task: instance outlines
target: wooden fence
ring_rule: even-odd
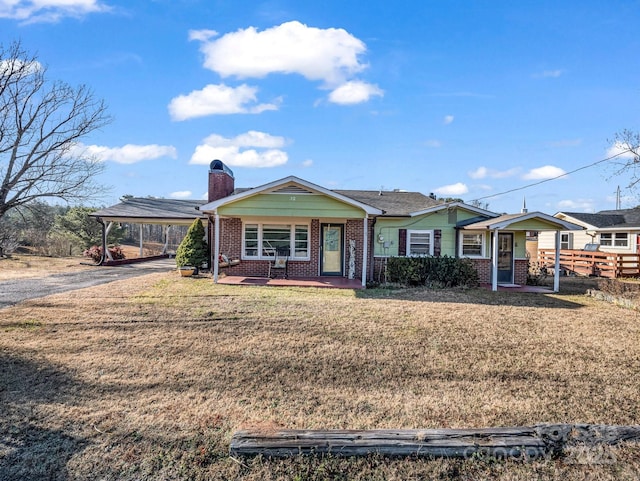
[[[604,252],[601,251],[593,252],[581,250],[560,250],[560,265],[561,269],[569,273],[587,276],[593,276],[610,278],[629,277],[640,277],[640,253],[633,254]],[[538,252],[538,260],[540,267],[544,267],[548,269],[553,269],[555,265],[555,250],[550,250],[540,249]]]

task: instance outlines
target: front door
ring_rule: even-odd
[[[341,224],[321,224],[321,259],[320,274],[323,276],[343,276],[344,255],[343,230],[345,225]]]
[[[513,243],[513,233],[498,233],[498,254],[497,271],[498,269],[497,279],[498,283],[512,284],[513,282],[514,266]]]

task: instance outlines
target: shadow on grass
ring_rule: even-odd
[[[0,359],[0,477],[3,481],[16,480],[68,480],[67,464],[70,458],[86,446],[86,440],[69,435],[58,429],[49,429],[41,427],[51,422],[42,418],[39,404],[64,401],[66,391],[76,383],[69,375],[50,365],[13,355],[1,354]]]
[[[416,302],[423,302],[492,305],[501,305],[519,307],[559,308],[566,309],[577,309],[585,306],[567,298],[567,294],[562,293],[534,293],[499,291],[495,292],[484,288],[449,288],[435,289],[424,287],[417,287],[413,288],[372,288],[355,292],[356,297],[364,299],[378,299],[401,300]]]

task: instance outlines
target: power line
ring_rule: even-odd
[[[537,182],[491,195],[480,197],[473,200],[470,202],[478,201],[495,197],[518,191],[526,189],[532,187],[561,178],[585,169],[595,166],[599,164],[613,159],[627,153],[634,152],[631,148],[606,158],[605,158],[584,166],[580,167],[576,169],[559,175],[551,178],[541,180]]]

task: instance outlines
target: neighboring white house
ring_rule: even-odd
[[[601,251],[625,254],[633,254],[640,253],[640,206],[632,209],[608,210],[592,213],[557,212],[553,217],[582,226],[586,230],[578,231],[560,231],[560,249],[565,250],[569,249],[576,250],[584,249],[588,245]],[[540,232],[538,238],[538,250],[555,250],[555,232]]]

